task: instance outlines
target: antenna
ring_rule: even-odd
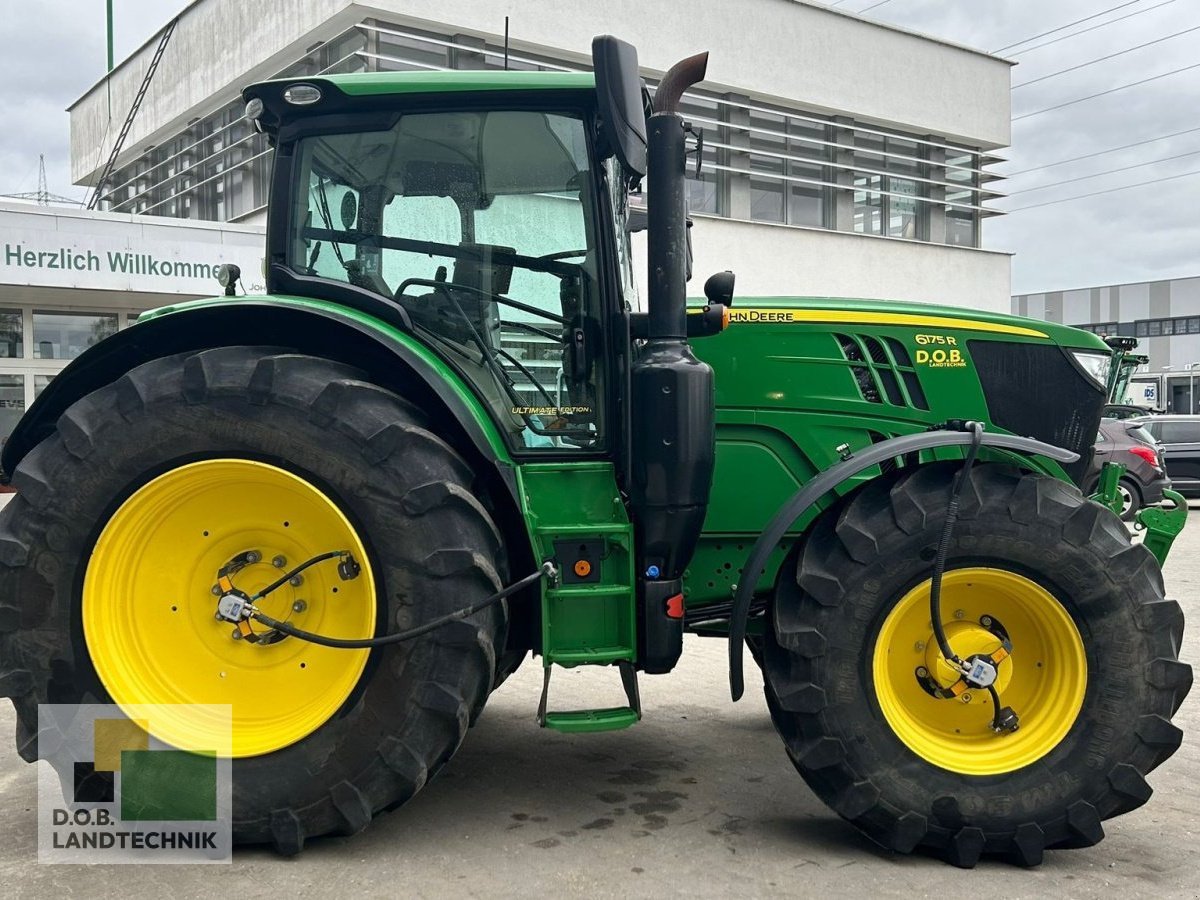
[[[77,201],[68,197],[50,193],[48,189],[46,172],[44,160],[44,154],[39,154],[38,173],[38,183],[36,191],[7,193],[0,194],[0,197],[29,200],[34,200],[39,206],[49,206],[53,203],[78,205]]]
[[[509,67],[509,16],[506,15],[504,21],[504,70],[507,71]]]

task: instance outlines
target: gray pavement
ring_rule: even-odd
[[[1146,807],[1106,824],[1107,840],[1092,849],[1050,852],[1040,869],[1024,870],[991,861],[965,872],[928,858],[895,856],[877,849],[829,811],[809,792],[790,764],[770,722],[754,672],[744,701],[728,702],[724,643],[691,639],[679,668],[670,675],[643,679],[644,722],[622,733],[568,736],[538,730],[533,718],[541,682],[539,666],[529,662],[493,696],[477,727],[439,778],[404,808],[382,817],[358,837],[316,840],[295,860],[281,860],[265,850],[238,851],[231,866],[39,866],[36,861],[35,774],[12,750],[13,713],[8,702],[0,710],[0,894],[8,896],[318,897],[399,895],[409,897],[555,895],[588,896],[837,896],[1162,897],[1200,897],[1200,866],[1193,855],[1197,830],[1200,690],[1194,691],[1175,718],[1189,736],[1181,750],[1150,777],[1156,794]],[[1181,600],[1191,622],[1182,655],[1191,663],[1199,659],[1200,515],[1177,543],[1165,575],[1170,595]],[[615,675],[607,671],[557,673],[551,690],[561,708],[580,701],[607,706],[620,694]]]

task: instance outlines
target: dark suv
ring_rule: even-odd
[[[1135,420],[1148,431],[1159,444],[1175,490],[1186,496],[1200,497],[1200,415],[1163,415],[1142,418]]]
[[[1127,468],[1118,488],[1123,501],[1121,518],[1129,522],[1142,506],[1158,504],[1163,500],[1163,488],[1169,488],[1173,485],[1164,468],[1161,455],[1153,437],[1137,421],[1106,418],[1101,420],[1092,465],[1086,485],[1088,494],[1094,491],[1103,462],[1121,463]]]

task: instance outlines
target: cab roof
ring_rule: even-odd
[[[380,72],[321,76],[318,80],[330,83],[349,96],[368,96],[394,94],[530,90],[595,90],[595,79],[593,73],[465,70],[457,71]],[[287,82],[298,83],[305,79],[289,78]]]

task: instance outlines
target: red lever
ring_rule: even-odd
[[[667,616],[676,619],[680,619],[684,617],[684,596],[680,593],[667,598],[665,607]]]

